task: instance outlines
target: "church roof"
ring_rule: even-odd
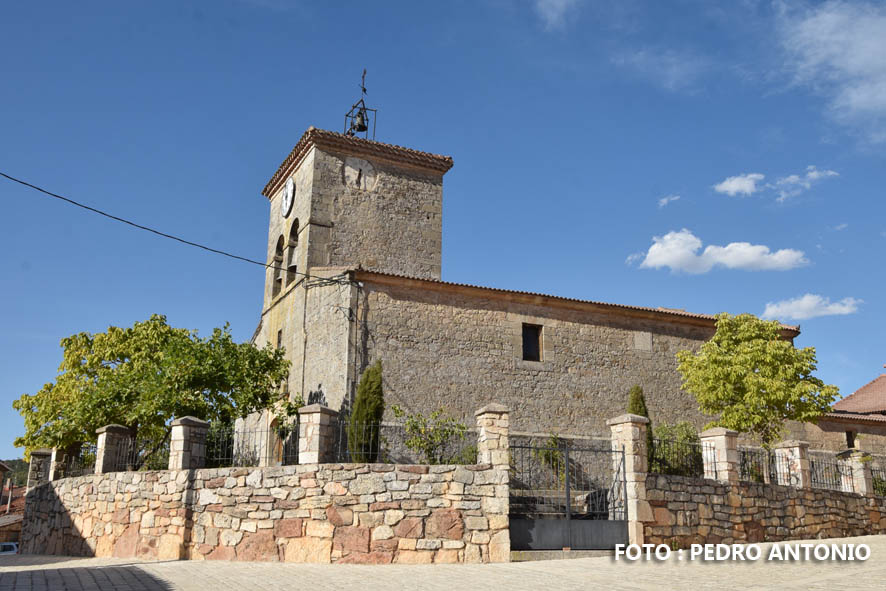
[[[270,198],[308,152],[312,146],[324,147],[366,156],[372,158],[444,173],[454,166],[452,157],[420,151],[396,145],[384,143],[320,129],[310,126],[262,190],[263,195]]]
[[[859,389],[854,393],[841,400],[834,405],[833,410],[856,413],[882,413],[886,412],[886,373],[881,375]]]
[[[416,287],[422,285],[428,288],[438,287],[473,291],[479,296],[506,296],[516,297],[537,305],[554,304],[576,304],[586,309],[601,312],[612,312],[635,316],[655,317],[662,319],[706,326],[715,329],[716,315],[693,313],[680,309],[660,307],[648,307],[617,304],[531,292],[480,286],[468,284],[448,282],[436,279],[427,279],[358,269],[354,271],[356,280],[378,280],[385,283],[385,278],[404,283],[414,283]],[[782,336],[793,338],[800,334],[800,326],[782,325]]]

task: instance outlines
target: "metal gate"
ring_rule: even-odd
[[[628,542],[624,449],[612,450],[610,441],[587,442],[580,445],[557,437],[552,437],[540,443],[511,444],[510,449],[511,456],[510,489],[510,535],[512,550],[560,550],[566,548],[577,550],[612,549],[617,544]]]

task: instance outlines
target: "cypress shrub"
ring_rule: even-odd
[[[638,385],[634,385],[629,392],[629,401],[627,409],[627,413],[634,414],[649,418],[649,414],[642,387]],[[651,420],[646,426],[647,458],[651,468],[651,462],[654,456],[653,426]]]
[[[347,428],[348,447],[352,463],[378,462],[380,443],[380,426],[385,407],[382,384],[382,365],[380,359],[365,370],[359,382],[356,397]]]

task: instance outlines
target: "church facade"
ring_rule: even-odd
[[[511,409],[512,430],[517,434],[607,436],[606,419],[624,413],[630,387],[642,385],[651,414],[656,421],[688,420],[700,428],[710,419],[699,413],[694,397],[681,391],[675,356],[680,349],[697,349],[715,330],[715,317],[670,309],[627,306],[444,282],[441,277],[443,175],[454,165],[451,158],[321,130],[310,127],[262,191],[270,205],[267,272],[261,320],[253,342],[284,347],[291,366],[287,392],[347,413],[363,368],[381,359],[387,406],[397,404],[408,411],[428,413],[440,407],[470,425],[473,411],[488,402],[500,402]],[[785,337],[794,338],[800,331],[786,326]]]

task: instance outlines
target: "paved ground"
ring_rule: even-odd
[[[111,590],[140,591],[190,590],[199,591],[312,589],[359,590],[370,589],[403,590],[505,589],[509,591],[544,589],[564,590],[575,589],[651,590],[688,589],[692,591],[736,589],[794,589],[835,591],[886,588],[886,535],[826,541],[833,544],[867,544],[872,552],[867,562],[765,562],[770,545],[762,544],[763,556],[758,562],[691,562],[674,558],[667,562],[617,562],[611,558],[589,558],[490,565],[384,566],[322,565],[177,561],[171,562],[141,562],[132,560],[33,556],[0,556],[0,591],[74,591]]]

